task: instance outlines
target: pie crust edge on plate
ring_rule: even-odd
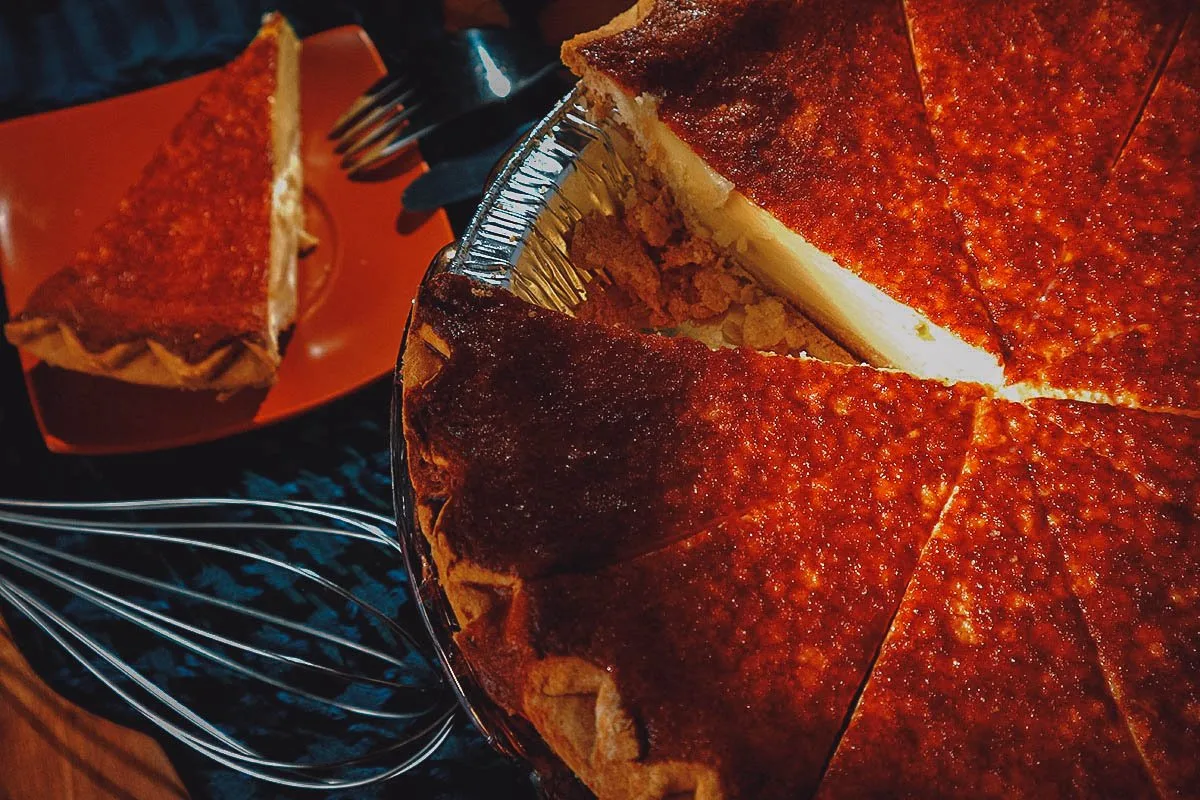
[[[49,364],[77,371],[144,385],[181,388],[227,390],[271,384],[281,359],[277,348],[267,348],[246,338],[219,348],[199,362],[192,364],[152,338],[118,344],[96,354],[86,348],[69,325],[46,318],[34,318],[7,323],[5,333],[10,342]]]

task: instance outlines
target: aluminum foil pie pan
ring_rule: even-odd
[[[578,87],[559,102],[498,165],[474,217],[460,240],[444,249],[431,264],[424,280],[443,272],[462,274],[481,282],[502,287],[537,305],[568,313],[585,298],[587,285],[594,277],[576,270],[567,259],[565,237],[581,216],[594,209],[612,211],[633,180],[624,160],[622,143],[616,134],[592,123]],[[440,584],[428,544],[418,528],[400,414],[403,343],[397,364],[393,396],[391,442],[394,507],[411,588],[437,656],[467,716],[495,749],[506,755],[523,759],[533,767],[540,790],[552,797],[591,796],[525,721],[511,716],[492,702],[452,637],[459,628]]]

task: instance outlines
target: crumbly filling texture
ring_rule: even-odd
[[[626,194],[617,214],[592,211],[578,221],[568,236],[568,255],[574,266],[591,276],[587,299],[573,311],[581,319],[698,339],[713,347],[743,347],[781,355],[804,356],[842,363],[858,363],[857,359],[818,328],[791,303],[763,288],[734,258],[711,241],[691,233],[668,190],[657,179],[643,173]]]

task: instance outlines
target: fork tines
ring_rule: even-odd
[[[417,124],[416,116],[423,106],[417,95],[416,88],[406,75],[385,77],[372,86],[352,104],[334,124],[329,133],[330,138],[336,140],[335,152],[343,156],[341,166],[353,176],[403,150],[433,128],[435,124]]]
[[[386,108],[394,102],[404,102],[398,99],[411,85],[404,75],[398,76],[389,73],[378,80],[358,97],[333,124],[328,134],[329,139],[337,140],[347,135],[370,114]]]

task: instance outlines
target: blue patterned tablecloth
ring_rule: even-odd
[[[95,500],[202,495],[334,502],[391,514],[388,437],[391,384],[386,378],[302,417],[214,443],[165,452],[115,457],[80,457],[49,454],[40,440],[25,393],[15,349],[0,343],[0,495],[57,500]],[[0,119],[111,96],[210,68],[227,60],[251,38],[263,11],[276,6],[286,12],[301,35],[360,19],[355,7],[342,3],[241,0],[8,0],[0,5]],[[344,793],[354,797],[483,798],[534,796],[525,770],[497,755],[464,722],[429,763],[379,790]],[[19,644],[42,676],[70,700],[119,722],[139,727],[138,718],[64,657],[50,642],[6,607],[3,611]],[[283,726],[287,707],[206,687],[177,650],[165,647],[143,653],[137,664],[167,683],[177,681],[190,700],[208,707],[249,708],[263,727]],[[413,628],[418,625],[398,563],[337,564],[338,550],[297,537],[283,548],[322,552],[337,572]],[[158,735],[193,797],[226,799],[284,797],[289,793],[233,775]],[[178,565],[188,581],[225,581],[236,591],[242,575],[201,575],[203,563]],[[405,314],[407,304],[400,298],[395,313]],[[87,623],[102,628],[99,618]]]

